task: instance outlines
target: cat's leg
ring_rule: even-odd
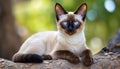
[[[13,56],[12,60],[15,62],[28,63],[42,63],[44,59],[43,55],[45,54],[45,48],[46,50],[45,46],[46,47],[43,42],[40,43],[39,41],[39,44],[35,42],[36,43],[27,44],[23,44],[23,45],[19,51]],[[28,45],[29,45],[29,46],[28,47]]]
[[[71,52],[67,50],[57,50],[59,51],[55,51],[53,55],[52,54],[53,59],[64,59],[71,63],[76,64],[80,63],[80,60],[78,56]]]
[[[89,66],[93,64],[93,60],[92,53],[89,49],[87,49],[83,51],[81,55],[81,59],[82,63],[86,66]]]

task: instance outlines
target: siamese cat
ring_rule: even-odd
[[[90,66],[93,62],[92,54],[90,50],[88,48],[86,44],[86,41],[84,33],[85,21],[87,9],[87,5],[88,4],[84,3],[74,12],[69,12],[65,11],[65,9],[58,3],[56,3],[55,8],[57,24],[57,27],[58,31],[54,31],[42,32],[35,34],[28,38],[23,44],[18,52],[14,55],[12,59],[14,62],[29,63],[42,63],[44,59],[45,60],[58,59],[62,59],[66,60],[71,63],[76,64],[80,63],[81,62],[86,66]]]

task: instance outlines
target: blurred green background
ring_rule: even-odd
[[[60,3],[67,11],[74,11],[82,4],[80,3],[86,2],[88,6],[88,9],[86,21],[85,33],[87,42],[87,45],[91,48],[94,53],[96,53],[102,48],[107,45],[107,43],[112,36],[116,33],[120,26],[120,22],[119,24],[120,18],[120,10],[119,8],[120,4],[120,0],[22,0],[20,1],[15,3],[13,10],[14,12],[16,23],[18,27],[18,31],[19,35],[25,39],[29,36],[35,33],[43,31],[53,30],[57,30],[56,25],[55,13],[54,8],[56,2]]]

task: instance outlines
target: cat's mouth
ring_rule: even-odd
[[[72,35],[76,33],[76,31],[65,31],[68,35]]]

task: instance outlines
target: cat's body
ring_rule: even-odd
[[[87,49],[85,42],[84,33],[77,34],[77,36],[76,35],[72,36],[65,36],[60,34],[59,32],[55,31],[50,31],[46,32],[43,32],[32,35],[31,37],[26,40],[24,44],[23,44],[18,52],[18,53],[25,54],[40,54],[38,55],[51,54],[52,56],[53,52],[53,51],[62,50],[68,50],[72,52],[73,52],[78,55],[79,53],[80,55],[82,51],[86,49]],[[78,38],[78,36],[79,36],[81,37]]]
[[[18,62],[22,62],[26,63],[33,62],[42,62],[43,60],[54,59],[63,59],[67,60],[72,63],[76,64],[80,62],[80,57],[81,59],[81,61],[87,66],[91,65],[93,63],[92,59],[92,55],[90,50],[87,47],[84,33],[84,29],[85,21],[84,21],[86,13],[87,6],[86,4],[82,4],[80,7],[76,12],[67,12],[63,9],[61,5],[57,3],[55,7],[56,12],[57,24],[58,31],[51,31],[38,33],[32,36],[25,41],[18,52],[13,56],[13,61]]]

